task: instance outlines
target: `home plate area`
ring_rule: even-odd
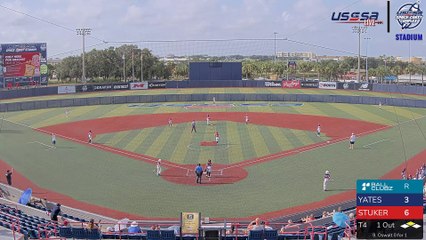
[[[202,181],[202,185],[210,185],[227,184],[231,184],[239,181],[247,177],[248,173],[244,168],[236,166],[231,168],[230,165],[221,164],[217,164],[213,163],[213,167],[210,179],[208,178],[205,172],[203,172]],[[196,183],[196,178],[195,169],[196,165],[191,164],[189,165],[182,165],[179,167],[171,167],[167,169],[163,172],[161,176],[166,180],[174,183],[190,185],[200,185]],[[205,165],[202,165],[203,169],[205,168]]]

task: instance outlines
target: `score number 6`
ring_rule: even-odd
[[[409,209],[405,209],[407,210],[404,210],[404,214],[405,216],[409,216],[410,212],[409,214]]]

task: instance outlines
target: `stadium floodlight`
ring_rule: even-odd
[[[366,40],[366,55],[365,64],[366,68],[365,66],[366,70],[366,79],[367,83],[369,81],[368,70],[368,41],[372,39],[369,37],[365,37],[364,40]]]
[[[277,58],[277,41],[276,43],[277,39],[277,36],[278,32],[274,32],[273,35],[274,33],[274,62],[276,62]]]
[[[82,45],[83,50],[82,57],[82,82],[86,83],[85,66],[85,37],[86,35],[90,35],[92,30],[89,28],[77,28],[76,31],[77,35],[81,35],[82,37],[82,41],[83,47]]]
[[[360,53],[361,46],[361,34],[366,33],[367,27],[363,26],[354,26],[352,29],[354,34],[355,33],[358,34],[358,66],[357,77],[357,81],[360,82],[360,70],[361,52]]]

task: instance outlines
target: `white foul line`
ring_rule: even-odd
[[[379,140],[375,142],[365,145],[363,145],[363,148],[369,148],[367,147],[378,143],[384,142],[390,140],[388,139],[382,139],[380,140]]]

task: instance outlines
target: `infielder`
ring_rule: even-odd
[[[88,142],[91,143],[93,142],[92,133],[91,129],[90,131],[89,129],[88,136]]]
[[[321,128],[320,124],[318,124],[317,129],[317,136],[319,137],[321,133]]]
[[[54,133],[51,134],[51,139],[52,145],[54,145],[55,147],[56,143],[56,137]]]
[[[350,144],[349,149],[353,150],[354,149],[354,145],[356,140],[356,137],[354,133],[352,133],[349,140]]]
[[[206,165],[206,170],[205,168],[206,176],[206,177],[210,179],[211,177],[212,167],[212,163],[211,159],[209,159],[207,164]]]
[[[217,130],[214,135],[215,135],[215,140],[217,144],[218,144],[220,137],[219,133],[218,132]]]
[[[247,113],[245,116],[245,124],[248,124],[249,122],[249,118]]]
[[[191,133],[194,132],[196,133],[197,132],[196,129],[196,123],[194,119],[191,124],[192,126]]]
[[[161,167],[161,159],[158,159],[156,167],[156,175],[159,176],[161,175],[162,168]]]

